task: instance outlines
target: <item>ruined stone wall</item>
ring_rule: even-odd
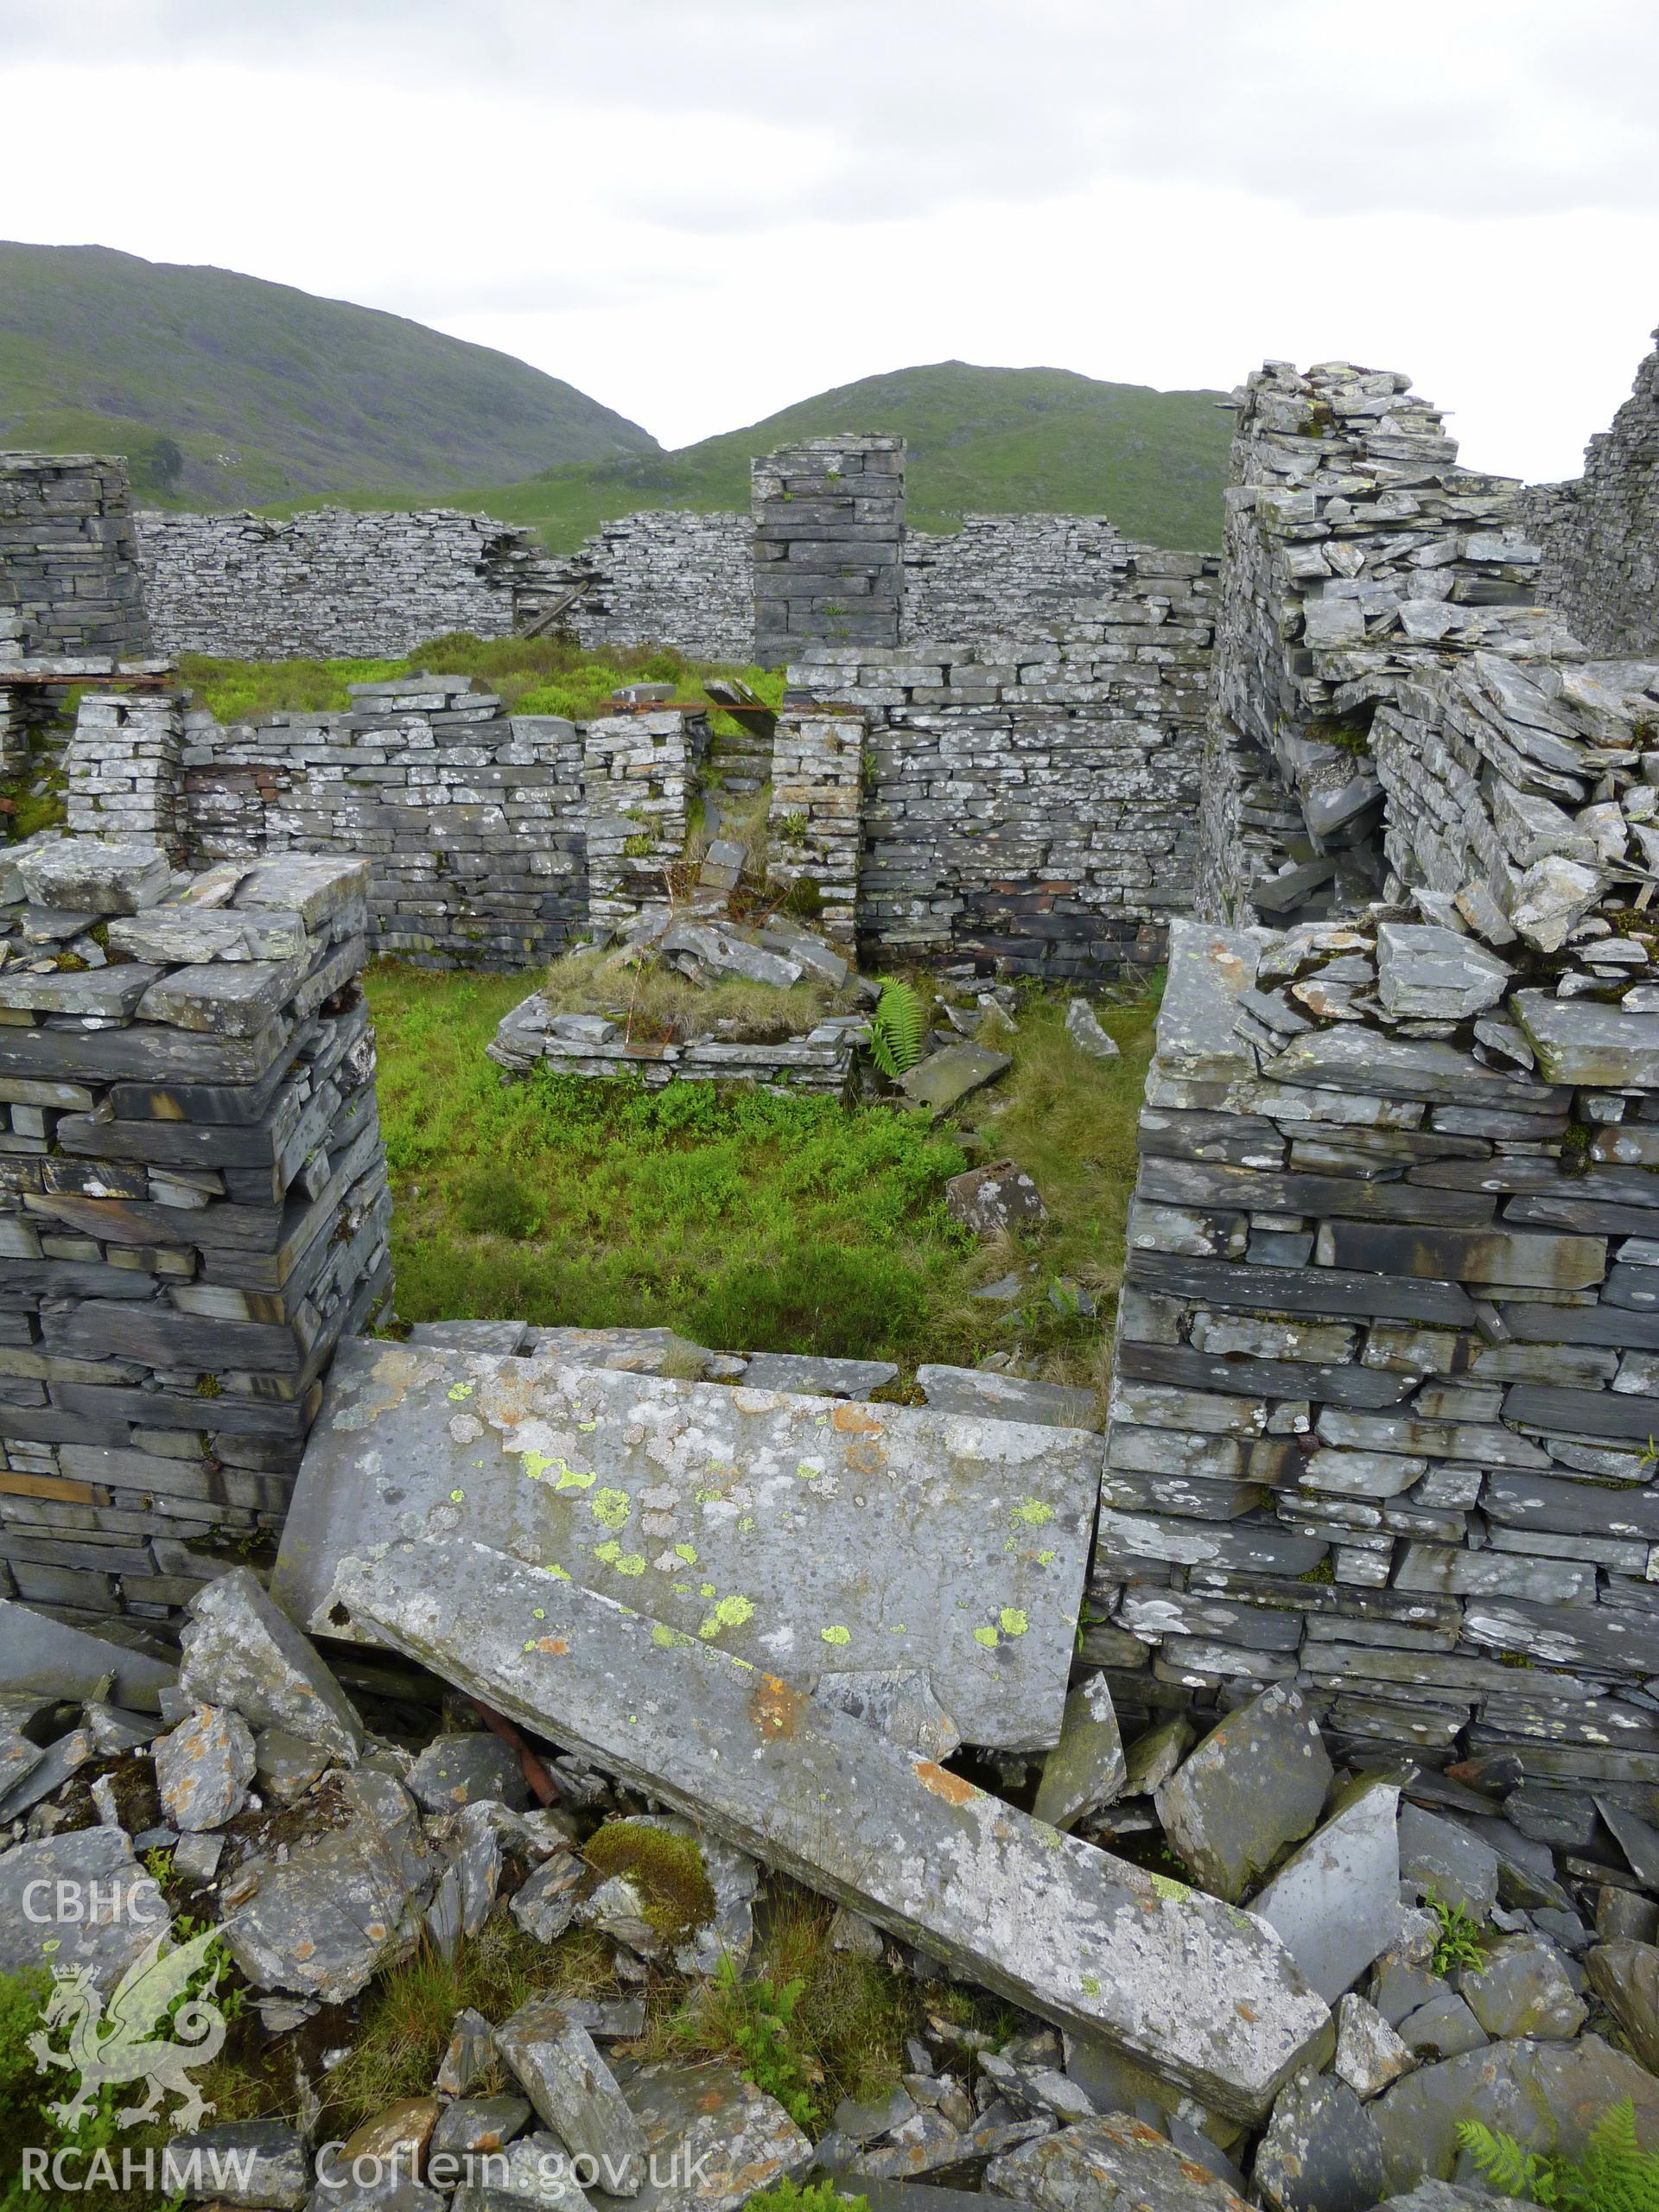
[[[73,1621],[120,1614],[165,1623],[213,1573],[274,1547],[334,1344],[376,1322],[390,1300],[389,1200],[375,1103],[373,1039],[356,978],[365,959],[366,865],[304,857],[211,869],[181,886],[157,847],[39,839],[0,855],[0,1587]]]
[[[245,658],[394,657],[451,631],[489,637],[510,635],[543,605],[554,574],[534,532],[449,509],[396,513],[325,509],[280,520],[253,516],[145,511],[136,517],[139,563],[156,648],[171,654],[190,652]]]
[[[754,658],[753,521],[749,516],[665,510],[635,513],[606,524],[569,559],[556,564],[553,594],[580,588],[581,595],[560,622],[586,650],[658,645],[673,648],[693,658],[747,664]]]
[[[801,441],[752,463],[755,657],[764,666],[778,666],[814,643],[880,648],[897,646],[901,634],[904,574],[906,441],[892,436],[845,435]]]
[[[1265,1681],[1296,1680],[1357,1755],[1493,1756],[1519,1783],[1516,1819],[1540,1788],[1626,1788],[1659,1780],[1659,1730],[1643,1686],[1659,1657],[1648,1578],[1659,1492],[1645,1450],[1659,1366],[1659,932],[1637,901],[1659,856],[1658,665],[1593,662],[1559,622],[1529,605],[1538,562],[1516,526],[1513,488],[1459,471],[1433,411],[1405,398],[1405,381],[1331,365],[1304,378],[1274,364],[1246,388],[1235,468],[1209,758],[1224,771],[1206,813],[1203,895],[1213,913],[1295,919],[1288,934],[1190,925],[1178,931],[1147,1098],[1118,1332],[1090,1649],[1131,1713],[1186,1700],[1229,1704]],[[1284,874],[1249,874],[1277,852]]]
[[[1161,959],[1168,918],[1191,909],[1201,752],[1218,563],[1211,557],[1137,552],[1123,574],[1121,597],[1005,645],[916,645],[883,654],[822,646],[790,670],[790,680],[829,700],[865,708],[868,724],[858,934],[872,957],[976,957],[1021,972],[1058,977],[1097,976]]]
[[[1526,524],[1543,549],[1542,596],[1591,650],[1608,656],[1659,653],[1659,349],[1640,365],[1630,398],[1619,409],[1610,429],[1590,439],[1581,479],[1527,489],[1521,505]]]
[[[195,861],[235,860],[297,850],[364,857],[372,867],[366,931],[372,952],[426,965],[517,969],[548,957],[588,922],[582,742],[575,725],[554,716],[506,716],[497,696],[473,690],[470,677],[427,677],[353,688],[350,711],[287,715],[221,728],[206,711],[186,711],[178,695],[140,701],[87,698],[67,757],[70,826],[80,831],[168,837]]]
[[[947,535],[906,533],[901,639],[943,639],[976,644],[1027,634],[1043,624],[1067,619],[1077,611],[1078,602],[1116,596],[1134,551],[1153,557],[1150,549],[1134,549],[1105,517],[1033,513],[967,515],[959,531]]]
[[[145,650],[147,636],[124,461],[115,457],[75,454],[50,455],[0,453],[0,662],[59,657],[138,654]]]

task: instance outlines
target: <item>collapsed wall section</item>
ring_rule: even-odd
[[[1522,497],[1522,513],[1543,550],[1541,594],[1592,651],[1608,655],[1659,653],[1659,349],[1641,363],[1630,397],[1619,409],[1609,430],[1591,437],[1581,479],[1528,488]]]
[[[395,657],[452,631],[487,638],[510,635],[543,604],[554,575],[537,535],[478,515],[440,509],[400,513],[323,509],[279,520],[251,515],[144,511],[136,517],[138,558],[157,650],[245,658]]]
[[[156,846],[67,839],[33,841],[0,854],[0,1587],[40,1608],[89,1623],[116,1613],[168,1623],[206,1580],[275,1542],[335,1342],[371,1326],[390,1304],[389,1199],[375,1102],[373,1039],[357,978],[365,957],[366,864],[303,856],[216,868],[181,882]]]

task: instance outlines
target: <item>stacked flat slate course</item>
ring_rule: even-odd
[[[0,453],[0,658],[139,655],[148,643],[144,600],[136,555],[125,462],[108,456]]]
[[[1262,785],[1278,784],[1283,874],[1246,879],[1237,839],[1206,844],[1202,903],[1234,922],[1290,910],[1289,931],[1179,925],[1147,1096],[1116,1360],[1092,1642],[1124,1710],[1238,1700],[1265,1681],[1298,1684],[1354,1758],[1472,1758],[1509,1790],[1512,1818],[1535,1834],[1539,1794],[1642,1790],[1659,1778],[1652,1568],[1659,1502],[1650,1453],[1659,1332],[1659,933],[1643,903],[1659,852],[1658,665],[1592,660],[1557,620],[1524,603],[1536,556],[1515,528],[1511,487],[1468,477],[1404,379],[1330,364],[1305,376],[1271,364],[1244,391],[1217,668],[1216,726]]]
[[[753,520],[746,515],[657,509],[608,521],[569,558],[556,564],[556,591],[579,594],[560,623],[584,648],[666,646],[694,658],[747,664],[754,659]]]
[[[241,658],[393,657],[452,631],[487,638],[510,635],[539,614],[553,591],[554,572],[534,531],[445,508],[403,513],[323,509],[279,520],[254,515],[143,511],[136,517],[137,555],[156,646],[167,653],[199,652]]]
[[[180,876],[156,845],[41,837],[0,854],[0,1522],[7,1589],[73,1618],[122,1612],[161,1622],[174,1615],[231,1547],[256,1551],[279,1528],[334,1342],[375,1322],[390,1302],[389,1201],[375,1101],[373,1041],[357,979],[365,957],[367,863],[298,855]]]
[[[1107,518],[1061,514],[966,514],[958,531],[949,535],[907,531],[905,546],[905,594],[901,638],[980,643],[1026,635],[1037,625],[1065,620],[1083,602],[1114,596],[1122,573],[1135,552],[1150,556],[1153,550],[1132,547]]]
[[[1658,348],[1641,364],[1630,398],[1619,409],[1609,430],[1589,440],[1582,478],[1565,483],[1529,487],[1522,499],[1527,524],[1543,549],[1542,595],[1592,651],[1610,655],[1659,653],[1659,354]]]
[[[875,648],[896,646],[899,641],[904,588],[906,441],[893,436],[843,435],[811,439],[783,448],[752,464],[755,659],[773,667],[797,656],[804,644],[821,640]]]

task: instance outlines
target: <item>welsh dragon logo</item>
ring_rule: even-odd
[[[217,2056],[226,2036],[224,2015],[210,2000],[222,1970],[214,1952],[219,1932],[212,1928],[180,1946],[170,1947],[170,1930],[163,1927],[129,1968],[105,2005],[86,1967],[54,1969],[54,1984],[43,2010],[43,2024],[27,2041],[40,2073],[56,2066],[80,2077],[74,2094],[47,2108],[66,2133],[73,2133],[107,2085],[145,2082],[148,2093],[143,2101],[116,2113],[117,2125],[125,2126],[156,2119],[169,2094],[181,2100],[172,2121],[176,2131],[195,2129],[212,2111],[188,2074]],[[54,2049],[50,2031],[67,2025],[67,2050]]]

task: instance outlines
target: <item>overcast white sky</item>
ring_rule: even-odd
[[[212,263],[396,311],[535,362],[680,445],[856,377],[936,359],[1054,365],[1164,387],[1231,385],[1266,356],[1405,368],[1451,415],[1468,462],[1538,479],[1576,473],[1584,442],[1624,397],[1659,312],[1659,8],[1639,0],[0,0],[0,74],[7,121],[0,234],[35,242],[105,244],[157,259]]]

